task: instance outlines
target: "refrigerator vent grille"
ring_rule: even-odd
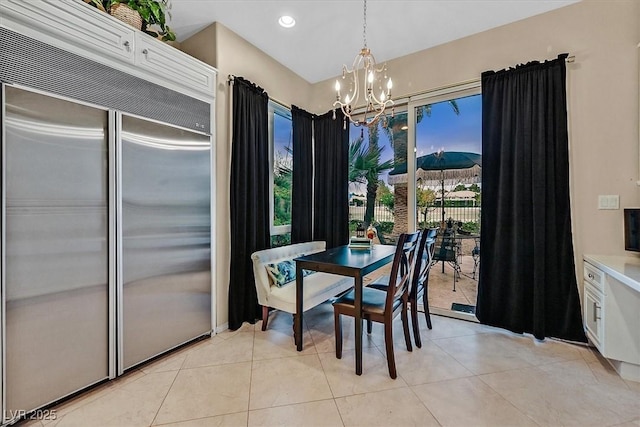
[[[152,119],[207,133],[211,133],[209,104],[85,58],[4,28],[0,28],[0,81],[21,85]]]

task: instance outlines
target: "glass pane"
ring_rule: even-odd
[[[350,134],[350,185],[349,189],[350,221],[350,229],[352,234],[359,223],[373,223],[377,230],[380,243],[392,243],[399,234],[407,230],[406,182],[400,190],[389,182],[389,173],[397,162],[406,162],[407,142],[407,112],[390,116],[369,127],[351,125]]]
[[[479,258],[481,195],[481,94],[416,107],[416,219],[419,227],[440,227],[440,235],[448,238],[436,241],[436,257],[439,261],[430,274],[430,306],[444,309],[469,312],[474,312],[477,293],[477,273]]]
[[[274,226],[291,225],[291,200],[292,178],[293,165],[292,156],[292,119],[275,112],[274,115],[273,137],[274,145],[273,149],[274,157],[273,207],[274,213],[273,220]]]

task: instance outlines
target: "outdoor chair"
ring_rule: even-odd
[[[472,258],[474,262],[473,273],[472,271],[473,276],[472,276],[474,280],[476,279],[476,275],[480,260],[480,239],[481,238],[477,237],[474,239],[475,243],[474,247],[472,250]]]
[[[456,282],[459,280],[461,272],[460,266],[458,260],[459,252],[459,248],[454,229],[448,227],[438,233],[436,240],[434,253],[432,263],[442,262],[442,271],[444,274],[444,264],[447,263],[453,268],[453,291],[456,292]]]
[[[391,235],[386,235],[378,230],[377,228],[376,230],[376,234],[380,242],[380,244],[387,245],[396,245],[397,241],[397,236]]]
[[[397,374],[393,346],[392,323],[398,312],[400,312],[407,350],[412,351],[407,312],[409,288],[416,260],[416,254],[420,232],[408,234],[403,234],[399,236],[392,265],[389,283],[385,291],[368,287],[362,287],[362,316],[367,322],[367,332],[371,332],[371,322],[384,323],[384,334],[389,374],[392,379],[397,378]],[[342,352],[342,332],[341,315],[345,315],[355,317],[355,291],[352,289],[333,303],[335,321],[336,357],[341,360]]]

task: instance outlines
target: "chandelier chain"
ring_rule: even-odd
[[[363,41],[364,45],[354,60],[352,70],[343,65],[342,80],[349,78],[344,98],[342,97],[340,80],[336,80],[335,85],[336,96],[334,105],[334,120],[336,111],[339,107],[343,114],[344,129],[347,125],[347,120],[357,126],[369,126],[375,124],[380,119],[387,120],[387,107],[391,107],[391,117],[395,116],[393,109],[394,102],[391,98],[392,80],[386,76],[386,63],[378,67],[373,55],[367,45],[367,1],[363,0]],[[382,85],[382,81],[386,80],[386,89]],[[362,110],[355,110],[362,105]],[[359,105],[359,100],[365,102]],[[353,115],[358,114],[358,119]]]
[[[367,39],[366,35],[367,19],[366,21],[367,15],[367,9],[366,0],[364,0],[364,6],[363,11],[364,9],[363,15],[364,19],[363,20],[363,34],[364,48],[367,48]]]

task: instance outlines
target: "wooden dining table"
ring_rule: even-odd
[[[355,352],[356,374],[362,375],[362,293],[364,276],[384,266],[392,261],[396,248],[391,245],[374,245],[369,249],[353,249],[346,245],[329,249],[325,251],[299,257],[294,259],[296,263],[296,313],[294,325],[294,332],[297,351],[303,351],[303,299],[304,279],[302,269],[335,274],[354,278],[355,296]]]

